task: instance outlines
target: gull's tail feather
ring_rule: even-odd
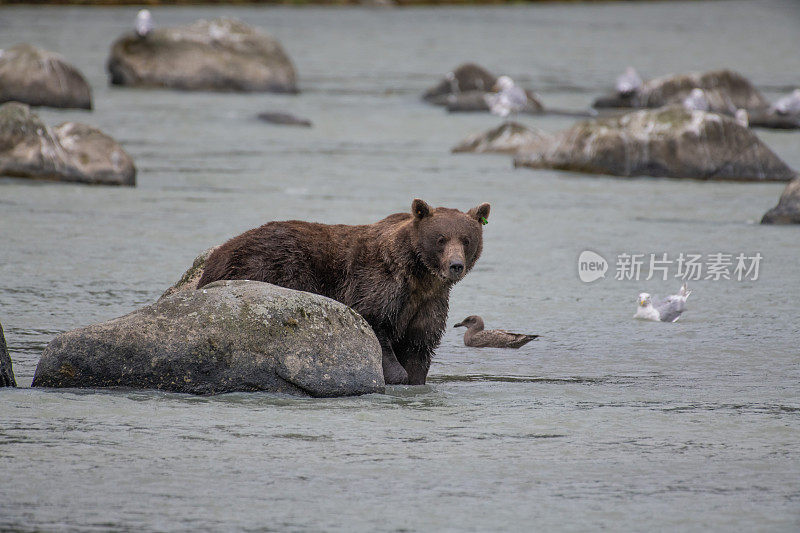
[[[692,290],[688,289],[688,287],[687,282],[684,282],[680,290],[679,294],[682,298],[685,301],[689,296],[692,292]]]

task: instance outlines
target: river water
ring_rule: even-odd
[[[535,89],[549,107],[584,109],[631,63],[644,75],[731,67],[747,75],[773,99],[800,83],[800,4],[790,0],[751,2],[669,2],[432,9],[155,8],[157,26],[221,15],[235,16],[276,34],[297,65],[302,95],[218,94],[111,88],[103,67],[112,40],[131,26],[137,8],[0,7],[0,48],[26,41],[61,53],[84,72],[94,89],[94,112],[39,110],[48,124],[78,119],[98,126],[122,142],[138,165],[138,187],[122,189],[0,179],[0,314],[21,388],[0,391],[0,530],[221,531],[372,531],[689,530],[796,531],[800,526],[800,288],[798,227],[760,227],[760,216],[776,203],[784,185],[613,178],[513,168],[507,156],[450,155],[449,148],[466,135],[498,125],[499,119],[481,114],[451,115],[421,102],[418,94],[462,61],[473,60]],[[155,392],[30,390],[39,353],[57,333],[122,315],[155,300],[204,249],[268,220],[293,218],[332,223],[367,223],[409,208],[413,197],[463,210],[487,201],[493,206],[481,261],[452,292],[449,324],[479,313],[489,326],[541,334],[543,338],[518,350],[464,348],[460,330],[447,329],[425,387],[390,387],[386,395],[316,400],[253,393],[200,397]],[[762,255],[757,279],[693,281],[689,309],[677,324],[633,321],[637,293],[671,294],[680,286],[672,268],[667,279],[615,280],[620,254],[668,253],[674,259],[681,253]],[[794,168],[800,168],[800,132],[758,131],[758,136]],[[583,284],[577,274],[577,258],[583,250],[595,250],[610,262],[605,279]],[[287,111],[312,119],[313,129],[269,126],[253,118],[262,111]],[[575,119],[545,115],[521,120],[552,132],[570,125]]]

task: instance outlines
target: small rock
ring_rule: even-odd
[[[552,141],[552,136],[536,128],[532,129],[516,122],[504,122],[503,124],[486,132],[469,136],[452,149],[453,153],[469,152],[474,153],[502,153],[515,154],[521,149],[532,150],[546,146]]]
[[[800,224],[800,178],[794,178],[786,187],[779,200],[778,205],[766,213],[761,220],[761,224]]]
[[[46,106],[58,108],[92,109],[91,88],[78,69],[66,62],[61,56],[38,48],[28,44],[20,44],[9,49],[0,50],[0,103],[15,101],[34,106]]]
[[[288,113],[274,112],[266,112],[258,114],[258,118],[262,121],[278,125],[287,125],[305,127],[311,127],[312,123],[310,120],[292,115]]]
[[[448,105],[448,96],[475,91],[482,93],[490,92],[497,79],[495,76],[482,67],[473,63],[467,63],[459,66],[453,71],[449,73],[436,85],[428,89],[422,96],[424,100],[436,105]]]
[[[68,122],[51,129],[25,104],[10,102],[0,106],[0,175],[81,183],[112,185],[135,185],[136,170],[131,158],[115,140],[94,127],[79,123]]]

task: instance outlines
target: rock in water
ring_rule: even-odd
[[[11,102],[0,106],[0,175],[93,184],[118,185],[135,185],[136,170],[131,158],[115,140],[94,127],[79,123],[68,122],[51,129],[45,125],[37,115],[31,112],[27,105],[15,102]]]
[[[796,178],[789,183],[780,197],[778,205],[766,213],[761,220],[761,224],[800,224],[800,178]]]
[[[655,108],[683,102],[695,88],[703,90],[711,111],[733,115],[737,109],[744,109],[749,111],[762,110],[769,107],[769,103],[753,85],[741,74],[728,70],[721,70],[702,73],[691,73],[666,76],[645,81],[637,90],[624,94],[618,93],[597,99],[594,103],[594,107],[601,108]]]
[[[312,123],[310,120],[287,113],[277,112],[264,112],[257,115],[258,119],[268,123],[279,125],[284,125],[304,127],[311,127]]]
[[[67,63],[61,56],[38,48],[28,44],[20,44],[9,49],[0,50],[0,103],[15,101],[34,106],[46,106],[58,108],[75,108],[92,109],[91,89],[82,74],[73,66]]]
[[[202,394],[213,394],[237,391],[268,391],[322,397],[345,396],[384,391],[381,347],[370,325],[352,309],[325,297],[259,282],[239,280],[214,282],[199,290],[185,290],[163,297],[153,304],[117,319],[58,335],[46,348],[36,369],[33,386],[83,388],[124,387]]]
[[[473,91],[484,93],[490,92],[498,79],[482,67],[472,63],[467,63],[461,65],[447,75],[436,85],[430,88],[423,94],[422,99],[437,105],[447,105],[450,96]],[[488,105],[484,108],[488,111]]]
[[[162,87],[185,90],[298,93],[294,66],[276,39],[237,20],[221,18],[209,21],[201,20],[187,26],[154,29],[143,38],[132,32],[121,37],[112,45],[111,54],[107,64],[112,84],[145,87]]]
[[[789,181],[797,174],[771,151],[752,131],[726,116],[700,111],[689,111],[677,105],[656,110],[637,111],[618,117],[585,121],[554,136],[554,140],[546,148],[520,152],[514,165],[620,176],[645,176],[746,181]]]
[[[0,387],[16,387],[16,383],[13,371],[12,364],[5,340],[2,324],[0,324]]]
[[[502,153],[515,154],[521,149],[531,150],[547,146],[552,141],[552,137],[539,129],[531,129],[516,122],[508,121],[486,132],[469,136],[452,149],[453,154],[466,152],[475,153]]]

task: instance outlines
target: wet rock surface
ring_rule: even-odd
[[[77,68],[68,63],[59,55],[28,44],[20,44],[11,48],[0,50],[0,103],[15,101],[34,106],[46,106],[58,108],[71,108],[92,109],[91,89],[86,80]]]
[[[276,39],[238,20],[222,18],[211,20],[199,20],[187,26],[156,28],[143,38],[132,32],[121,37],[113,44],[107,66],[112,84],[142,87],[161,87],[185,90],[298,93],[295,69],[290,59]]]
[[[325,297],[275,286],[267,283],[240,280],[215,282],[199,290],[183,290],[163,297],[153,304],[114,320],[61,334],[47,346],[37,367],[33,382],[34,387],[85,388],[125,387],[139,389],[152,389],[199,394],[213,394],[237,391],[265,391],[322,397],[354,395],[384,391],[380,344],[367,322],[348,307]]]
[[[11,102],[0,106],[0,175],[26,178],[107,185],[135,185],[136,170],[133,161],[118,142],[98,129],[82,123],[67,122],[54,128],[49,127],[25,104]]]

